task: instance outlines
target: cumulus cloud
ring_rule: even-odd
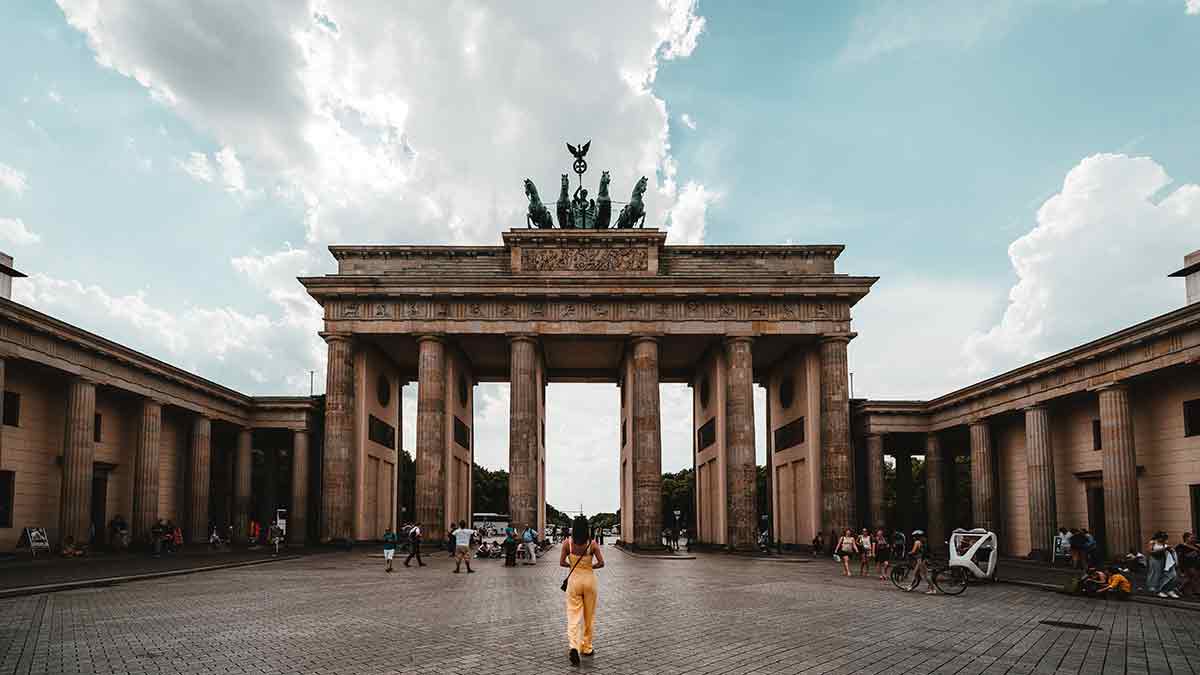
[[[227,191],[246,194],[246,185],[244,169],[233,148],[225,147],[215,154],[216,163],[220,168],[223,183]]]
[[[523,14],[472,2],[400,5],[384,2],[262,2],[249,8],[230,2],[193,7],[60,0],[69,23],[86,35],[100,63],[138,80],[158,99],[228,148],[237,147],[237,159],[257,173],[278,178],[280,191],[302,207],[310,245],[352,241],[493,243],[498,231],[523,224],[525,201],[520,180],[527,176],[550,191],[570,162],[561,142],[594,139],[589,163],[612,172],[614,194],[620,199],[642,174],[651,179],[648,224],[661,225],[677,198],[669,151],[666,105],[650,91],[660,62],[691,55],[705,26],[693,0],[661,0],[648,9],[631,2],[583,7],[548,6]],[[210,179],[197,158],[185,163]]]
[[[1099,153],[1083,160],[1067,174],[1061,189],[1038,209],[1035,228],[1011,244],[1008,253],[1018,280],[1009,293],[1008,304],[1000,321],[987,330],[974,333],[966,340],[964,350],[970,375],[977,377],[989,375],[1047,355],[1181,306],[1184,301],[1183,285],[1165,275],[1182,265],[1183,256],[1196,248],[1200,235],[1200,184],[1174,185],[1164,168],[1151,158]]]
[[[697,124],[693,118],[688,113],[684,113],[680,115],[680,121],[683,125],[689,129],[694,130],[697,128]]]
[[[667,218],[669,243],[678,244],[702,244],[705,238],[706,218],[709,206],[720,199],[720,193],[713,191],[698,183],[689,181],[680,192],[677,200],[669,212]]]
[[[1200,15],[1200,0],[1186,0],[1185,13],[1189,15]]]
[[[21,171],[6,164],[0,163],[0,187],[8,190],[18,195],[23,195],[28,186],[26,175]]]
[[[11,244],[20,245],[26,245],[40,242],[40,236],[29,230],[21,218],[6,218],[0,217],[0,240]]]
[[[323,389],[325,354],[322,341],[317,335],[321,322],[320,311],[313,302],[299,302],[296,296],[274,290],[279,280],[290,275],[292,284],[297,286],[294,276],[308,273],[310,260],[290,250],[264,256],[249,256],[233,260],[233,266],[254,286],[267,291],[280,308],[280,316],[272,317],[262,313],[246,313],[233,308],[187,305],[177,310],[173,304],[155,300],[144,290],[123,294],[113,293],[98,285],[34,274],[13,284],[15,300],[190,371],[250,394],[308,394],[309,386],[308,370],[318,370],[318,393]]]

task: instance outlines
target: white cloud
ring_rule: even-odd
[[[47,98],[51,101],[57,104],[62,102],[62,97],[56,90],[52,89],[47,92]]]
[[[8,165],[0,163],[0,187],[4,188],[13,192],[18,195],[23,195],[28,186],[26,174]]]
[[[720,199],[721,195],[695,182],[689,181],[679,193],[678,199],[668,214],[668,242],[675,244],[700,244],[704,242],[706,231],[706,217],[709,206]]]
[[[191,152],[186,160],[175,159],[175,164],[182,170],[197,180],[204,182],[212,182],[214,173],[213,168],[206,154],[198,152]]]
[[[1186,0],[1185,12],[1189,15],[1200,15],[1200,0]]]
[[[970,375],[978,377],[989,375],[1073,346],[1183,305],[1185,296],[1181,283],[1165,275],[1182,265],[1183,255],[1196,249],[1200,236],[1200,185],[1175,186],[1164,169],[1151,158],[1101,153],[1084,159],[1067,174],[1061,189],[1038,209],[1036,227],[1009,246],[1009,255],[1018,280],[1009,293],[1008,305],[1000,321],[991,328],[971,335],[964,346]]]
[[[26,245],[40,242],[41,239],[39,235],[29,230],[21,218],[8,218],[0,217],[0,240],[11,244],[20,245]]]
[[[353,241],[493,243],[499,230],[524,224],[525,201],[520,180],[528,176],[549,192],[570,163],[562,141],[592,138],[591,166],[611,171],[615,196],[623,199],[641,174],[651,179],[648,223],[661,225],[677,197],[669,152],[666,105],[649,90],[661,61],[691,55],[705,26],[693,0],[662,0],[648,9],[632,2],[583,7],[540,7],[527,13],[495,11],[489,4],[467,2],[440,4],[262,2],[249,8],[218,3],[195,7],[61,0],[69,23],[86,34],[99,62],[139,81],[158,99],[226,147],[237,148],[237,159],[254,173],[274,177],[304,211],[309,244]],[[560,96],[586,82],[587,96]]]
[[[697,128],[697,124],[693,118],[688,113],[684,113],[680,115],[680,120],[683,125],[689,129],[694,130]]]
[[[215,159],[221,170],[222,181],[227,191],[246,195],[246,186],[244,169],[233,148],[226,146],[215,154]]]

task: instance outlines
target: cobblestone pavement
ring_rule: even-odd
[[[0,600],[0,673],[488,673],[566,673],[581,670],[603,673],[1187,673],[1200,671],[1200,613],[1136,603],[1104,603],[1011,585],[974,586],[957,598],[905,594],[874,578],[841,578],[832,562],[789,563],[710,555],[690,561],[638,560],[610,548],[601,578],[595,657],[576,670],[566,662],[561,571],[551,559],[532,567],[503,568],[500,561],[477,561],[478,574],[451,574],[452,562],[442,554],[429,555],[430,566],[383,574],[382,561],[359,551],[126,585]],[[1099,630],[1062,629],[1040,624],[1043,619],[1097,625]]]

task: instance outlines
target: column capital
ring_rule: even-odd
[[[426,342],[433,342],[443,344],[447,343],[446,342],[445,336],[441,334],[423,334],[417,336],[416,340],[418,344]]]
[[[1048,406],[1046,402],[1039,402],[1026,406],[1020,410],[1026,413],[1036,411],[1044,411],[1048,410]]]
[[[539,343],[539,337],[537,334],[527,333],[513,333],[506,336],[508,340],[509,344],[520,342],[527,342],[535,344],[535,345]]]
[[[969,427],[982,427],[986,428],[989,424],[989,418],[985,416],[977,417],[968,420],[967,425]]]
[[[732,335],[730,336],[726,336],[723,340],[723,344],[728,345],[742,343],[752,344],[755,340],[755,336],[743,335]]]
[[[319,332],[318,335],[325,340],[326,343],[341,342],[349,342],[353,339],[352,335],[348,333],[330,332]]]
[[[1097,393],[1098,394],[1107,391],[1121,391],[1126,392],[1130,389],[1126,380],[1116,380],[1114,381],[1108,382],[1093,386],[1088,388],[1088,391]]]
[[[631,337],[629,341],[631,345],[643,342],[651,342],[657,344],[660,340],[661,335],[651,334],[643,334],[641,335],[636,335]]]
[[[819,337],[818,342],[822,344],[826,343],[839,342],[848,343],[857,336],[857,332],[851,332],[847,333],[824,334]]]

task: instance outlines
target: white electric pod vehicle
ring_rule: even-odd
[[[949,541],[949,567],[963,567],[972,578],[979,579],[997,580],[998,543],[997,535],[993,532],[980,528],[965,530],[960,528],[953,531]]]

